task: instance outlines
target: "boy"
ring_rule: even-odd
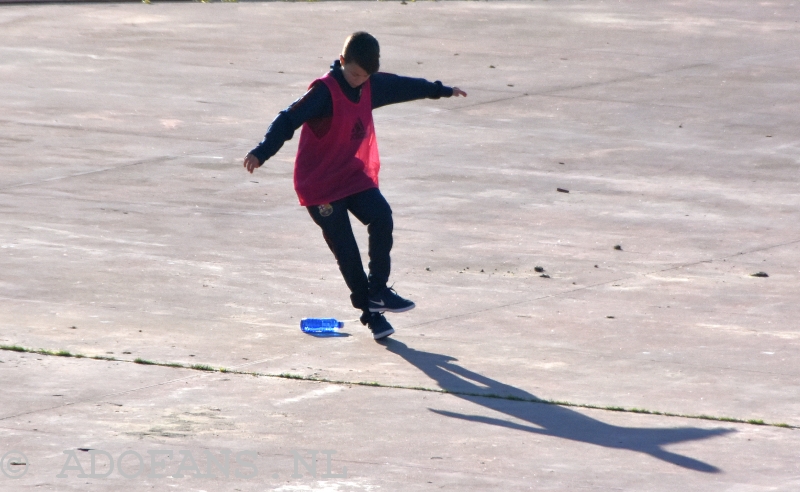
[[[379,72],[379,44],[374,37],[365,32],[357,32],[347,37],[342,53],[326,75],[312,82],[307,92],[274,119],[261,143],[245,157],[243,165],[251,173],[279,150],[286,140],[291,139],[296,129],[302,126],[294,173],[294,185],[301,205],[306,206],[311,217],[322,230],[324,238],[335,257],[345,281],[351,292],[351,304],[362,311],[361,323],[369,326],[375,340],[391,335],[394,330],[382,313],[407,311],[415,307],[414,303],[401,297],[387,284],[390,272],[390,255],[393,225],[391,209],[378,188],[379,158],[371,110],[385,105],[418,99],[468,95],[456,87],[446,87],[440,83]],[[351,228],[348,212],[368,227],[369,239],[369,277],[364,271],[359,250]]]

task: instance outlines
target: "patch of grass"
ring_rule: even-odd
[[[66,350],[62,350],[56,351],[44,349],[40,349],[33,351],[28,351],[42,355],[54,356],[69,357],[73,357],[72,353]]]
[[[118,360],[116,358],[112,357],[97,355],[96,356],[92,356],[91,358],[97,360],[114,361]]]
[[[416,390],[417,391],[435,391],[428,388],[416,386],[411,386],[413,387],[408,387],[408,389]],[[344,383],[347,384],[351,384],[349,383]]]
[[[219,370],[219,372],[224,373],[228,373],[229,371],[228,369],[224,367],[220,367]]]
[[[288,379],[297,379],[302,380],[307,378],[303,376],[295,374],[287,373],[281,373],[275,377],[278,377]]]
[[[191,369],[204,371],[215,372],[216,370],[212,367],[208,365],[204,364],[194,364],[190,366]]]
[[[626,410],[629,411],[627,412],[654,415],[662,415],[662,413],[657,411],[653,411],[645,409],[639,408],[631,408]]]
[[[766,425],[764,421],[760,419],[749,419],[751,420],[747,420],[747,423],[755,425]]]
[[[185,367],[184,364],[172,362],[168,363],[160,364],[167,367],[169,367],[181,368]]]
[[[159,365],[155,362],[137,357],[138,358],[134,359],[134,363],[146,365]]]
[[[16,345],[0,345],[0,349],[5,350],[19,352],[29,352],[29,349]]]

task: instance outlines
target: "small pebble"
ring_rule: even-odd
[[[617,250],[621,251],[622,249],[621,245],[616,245],[615,244],[614,249]]]
[[[545,278],[552,278],[547,274],[544,274],[540,275],[540,277]]]
[[[758,273],[751,274],[751,276],[756,277],[760,277],[765,278],[770,276],[765,272],[756,272]]]
[[[557,188],[557,191],[560,192],[565,193],[569,193],[569,190],[561,188]]]
[[[541,273],[545,271],[545,269],[544,268],[540,266],[536,266],[534,269],[536,272]]]

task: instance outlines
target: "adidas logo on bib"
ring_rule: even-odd
[[[364,126],[360,118],[359,118],[354,125],[351,131],[351,140],[363,140],[366,136],[366,131]]]

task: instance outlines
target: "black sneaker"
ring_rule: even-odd
[[[414,308],[415,304],[411,301],[400,297],[391,287],[386,287],[378,294],[369,297],[369,311],[375,313],[391,312],[398,313],[408,311]]]
[[[394,333],[394,329],[393,328],[382,314],[378,313],[373,313],[368,321],[368,325],[373,334],[373,338],[376,340],[386,337]]]

